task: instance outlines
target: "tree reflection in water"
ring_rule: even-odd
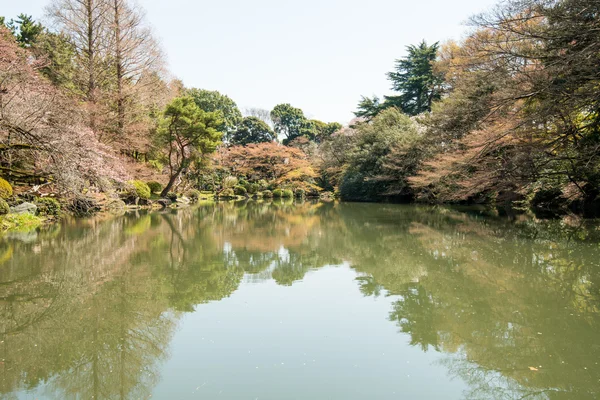
[[[394,296],[390,319],[419,349],[447,354],[444,364],[449,372],[469,385],[468,398],[590,399],[600,397],[600,325],[600,233],[596,223],[538,222],[527,219],[511,221],[492,215],[432,207],[294,202],[226,202],[183,210],[70,222],[43,230],[34,239],[6,238],[0,243],[0,393],[10,397],[20,390],[42,386],[45,394],[54,398],[148,398],[160,376],[161,365],[169,356],[169,344],[181,314],[208,302],[221,300],[235,292],[243,281],[274,280],[286,287],[304,278],[306,272],[329,265],[347,263],[360,274],[357,282],[364,296]]]

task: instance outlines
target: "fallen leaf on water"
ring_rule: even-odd
[[[538,371],[538,369],[534,367],[530,367],[528,368],[532,371]]]

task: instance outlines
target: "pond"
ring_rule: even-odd
[[[370,204],[241,202],[202,205],[177,211],[138,213],[65,222],[33,233],[13,233],[0,240],[0,397],[22,399],[358,399],[595,399],[600,398],[600,223],[580,220],[535,221],[526,217],[509,218],[474,209]]]

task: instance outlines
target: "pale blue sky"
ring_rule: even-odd
[[[394,60],[404,55],[406,45],[415,44],[424,39],[430,42],[460,39],[467,29],[463,24],[469,16],[487,9],[497,0],[294,0],[137,0],[147,10],[147,17],[163,46],[173,75],[183,80],[186,86],[218,90],[234,99],[240,108],[255,107],[270,109],[276,104],[286,102],[303,109],[308,116],[326,121],[349,122],[361,95],[380,95],[390,92],[385,73],[393,68]],[[51,0],[0,0],[0,14],[11,18],[22,11],[42,19],[44,6]]]

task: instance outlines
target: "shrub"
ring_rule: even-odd
[[[263,198],[273,198],[273,193],[269,190],[264,190],[262,193]]]
[[[228,189],[224,189],[219,193],[219,197],[227,199],[234,198],[235,196],[234,190],[230,188],[226,188]]]
[[[303,189],[296,189],[295,193],[295,197],[298,198],[304,198],[305,196],[305,190]]]
[[[186,197],[189,198],[192,203],[194,203],[198,202],[201,194],[199,190],[193,189],[191,189],[186,192]]]
[[[152,194],[153,193],[159,193],[162,191],[163,187],[161,183],[154,181],[150,181],[152,182],[148,182],[147,184]]]
[[[246,188],[249,194],[255,194],[259,192],[260,188],[259,184],[255,183],[251,183],[246,186]]]
[[[259,190],[261,191],[268,190],[269,183],[266,180],[262,179],[260,180],[259,180],[257,184],[259,185]]]
[[[280,189],[276,189],[272,191],[272,194],[274,198],[282,198],[283,194],[283,191]]]
[[[289,189],[286,189],[282,191],[282,198],[286,198],[287,199],[295,197],[293,191]]]
[[[245,196],[247,195],[247,191],[245,187],[240,185],[236,186],[235,185],[234,191],[235,195],[241,196]]]
[[[5,215],[9,213],[10,212],[10,208],[8,204],[4,199],[0,198],[0,215]]]
[[[36,204],[38,208],[37,211],[38,215],[45,216],[58,216],[61,210],[61,206],[59,202],[55,199],[50,197],[44,197],[36,200],[35,204]]]
[[[5,199],[10,198],[13,194],[13,189],[9,182],[2,178],[0,178],[0,198]]]
[[[249,184],[247,180],[246,182],[246,180],[242,178],[242,179],[239,180],[239,185],[245,186]]]
[[[178,197],[176,193],[172,192],[168,192],[166,196],[166,198],[174,202],[176,201]]]
[[[150,188],[145,182],[137,180],[127,182],[132,186],[128,192],[128,194],[132,195],[141,199],[146,200],[150,198],[151,194]]]
[[[235,187],[238,183],[238,179],[236,177],[230,176],[228,176],[224,178],[222,182],[222,186],[224,189],[231,188]]]

